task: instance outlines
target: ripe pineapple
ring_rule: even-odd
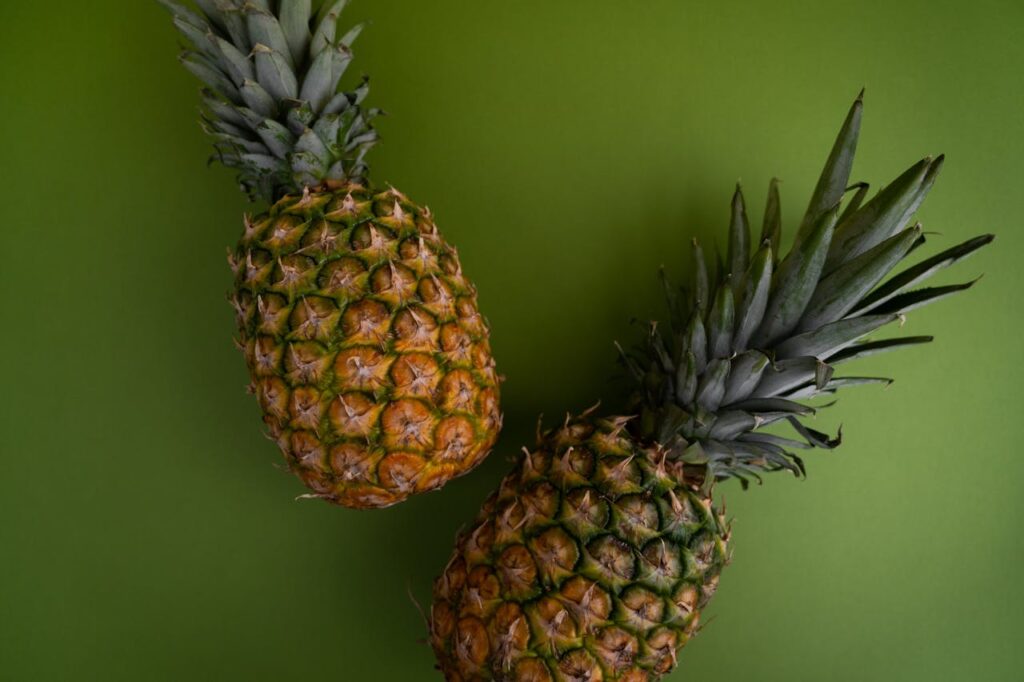
[[[253,198],[271,205],[262,215],[246,218],[242,238],[228,257],[236,277],[231,300],[237,312],[240,341],[267,427],[295,473],[321,499],[355,508],[386,507],[470,471],[488,454],[500,429],[498,378],[490,351],[488,326],[478,311],[475,287],[462,273],[456,250],[441,238],[430,212],[394,189],[378,189],[369,184],[364,156],[378,138],[371,121],[380,112],[364,108],[367,81],[348,93],[338,88],[361,25],[339,37],[336,27],[347,0],[327,2],[316,12],[309,0],[197,0],[195,9],[167,0],[160,0],[174,14],[174,24],[191,46],[182,56],[182,64],[203,81],[204,126],[215,141],[216,159],[239,172],[240,185]]]
[[[856,384],[890,382],[879,377],[835,377],[834,366],[860,357],[930,340],[928,336],[865,342],[864,336],[900,319],[907,311],[969,287],[971,283],[910,290],[917,284],[993,240],[990,234],[970,240],[885,279],[889,272],[924,240],[919,224],[907,225],[942,167],[942,157],[921,161],[864,204],[868,185],[858,184],[841,214],[863,108],[859,97],[847,117],[790,251],[779,260],[780,218],[777,184],[772,183],[759,247],[751,256],[749,227],[741,191],[734,194],[727,260],[712,285],[697,243],[694,285],[682,298],[669,286],[670,325],[665,330],[653,324],[645,348],[622,358],[637,386],[632,417],[583,415],[541,435],[485,504],[474,524],[459,536],[453,557],[435,584],[430,629],[440,668],[449,681],[579,682],[656,680],[676,666],[677,652],[697,630],[701,610],[713,594],[728,556],[729,525],[712,497],[714,483],[734,476],[745,484],[765,471],[787,470],[802,476],[803,463],[793,450],[835,447],[839,442],[801,422],[815,410],[800,401]],[[795,438],[760,432],[760,427],[789,421]]]
[[[536,449],[527,453],[484,505],[474,525],[460,536],[455,553],[435,585],[430,636],[442,671],[450,681],[513,680],[518,682],[624,680],[652,680],[675,667],[676,654],[698,627],[700,610],[714,592],[727,559],[729,530],[722,511],[714,508],[705,466],[692,466],[656,443],[645,445],[630,433],[628,417],[596,418],[585,413],[542,435]]]

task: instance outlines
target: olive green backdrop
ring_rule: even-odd
[[[505,384],[506,428],[500,446],[483,467],[442,491],[385,511],[360,513],[293,499],[303,492],[263,437],[233,335],[224,248],[235,240],[246,205],[227,170],[205,167],[209,144],[196,125],[197,85],[175,62],[175,34],[156,3],[138,0],[0,2],[0,383],[0,678],[14,680],[438,680],[411,592],[427,607],[431,580],[446,561],[454,537],[532,434],[536,415],[579,411],[601,397],[617,406],[612,339],[631,339],[630,317],[658,314],[656,267],[684,275],[688,237],[723,235],[733,183],[741,177],[758,221],[769,177],[782,176],[784,215],[791,232],[852,97],[866,84],[866,115],[855,176],[880,186],[926,153],[947,152],[946,170],[921,214],[934,249],[988,230],[999,234],[996,244],[956,269],[963,279],[986,273],[973,292],[912,314],[901,334],[936,333],[937,343],[863,363],[860,370],[895,374],[891,389],[852,389],[821,417],[822,428],[845,424],[843,448],[809,455],[809,481],[779,475],[753,491],[721,486],[735,521],[734,555],[703,632],[683,653],[675,680],[1019,680],[1024,668],[1024,559],[1020,395],[1024,115],[1024,6],[1010,0],[802,2],[360,0],[348,17],[375,21],[358,46],[356,68],[374,74],[373,102],[388,109],[374,174],[432,207],[478,286]]]

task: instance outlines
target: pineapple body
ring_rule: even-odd
[[[475,288],[462,274],[457,252],[441,238],[428,210],[417,206],[396,190],[379,191],[345,183],[280,199],[265,214],[246,220],[245,232],[231,259],[236,276],[233,298],[242,346],[265,423],[290,466],[317,497],[349,507],[374,508],[392,505],[416,493],[435,489],[476,466],[491,449],[500,428],[498,379],[489,346],[487,324],[478,311]]]
[[[543,435],[536,449],[527,453],[485,504],[474,524],[460,535],[453,556],[435,584],[430,637],[441,669],[448,681],[583,682],[656,680],[675,666],[677,652],[697,630],[700,611],[712,595],[727,559],[728,526],[701,485],[700,471],[669,460],[661,448],[641,446],[625,429],[626,418],[594,419],[585,415]]]

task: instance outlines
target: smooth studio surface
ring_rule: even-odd
[[[227,170],[205,167],[210,145],[197,125],[197,84],[178,64],[170,18],[152,1],[0,3],[0,188],[0,309],[4,314],[0,342],[0,678],[16,680],[439,680],[412,593],[425,609],[458,527],[469,521],[544,413],[549,424],[602,398],[611,409],[621,403],[612,339],[630,342],[642,330],[628,321],[661,314],[656,268],[685,276],[690,236],[723,246],[733,183],[742,177],[753,221],[759,222],[768,180],[781,177],[784,222],[790,238],[849,102],[866,85],[865,116],[854,176],[879,187],[926,154],[948,154],[942,176],[920,214],[932,253],[984,231],[997,233],[996,243],[940,278],[944,284],[986,274],[975,290],[911,314],[900,334],[936,334],[935,344],[865,361],[851,372],[895,376],[890,389],[851,388],[820,418],[822,430],[845,429],[840,450],[808,454],[809,481],[779,474],[746,493],[733,483],[720,487],[734,521],[734,563],[726,569],[705,630],[683,651],[673,680],[1016,681],[1024,664],[1020,625],[1024,465],[1019,455],[1024,228],[1022,214],[1024,8],[1012,2],[727,3],[699,2],[360,0],[347,20],[373,19],[357,46],[354,72],[373,75],[372,102],[391,114],[379,123],[384,141],[370,159],[374,175],[431,207],[479,288],[504,386],[506,428],[497,450],[481,468],[443,490],[385,511],[355,512],[294,498],[305,491],[263,436],[241,358],[234,348],[225,248],[236,240],[247,205]]]

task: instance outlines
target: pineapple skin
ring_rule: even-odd
[[[729,527],[703,483],[700,471],[666,459],[663,449],[640,446],[624,428],[628,418],[595,419],[585,414],[542,436],[536,449],[527,452],[484,505],[473,525],[459,535],[453,555],[435,585],[430,620],[431,641],[442,673],[449,682],[596,682],[657,680],[676,666],[676,654],[697,631],[700,612],[714,593],[728,557]]]
[[[353,184],[336,183],[279,199],[265,214],[246,219],[243,237],[228,258],[235,274],[235,289],[230,297],[237,315],[239,340],[270,438],[277,443],[290,468],[317,497],[342,506],[362,509],[388,507],[420,492],[432,490],[471,470],[487,456],[500,431],[499,382],[489,344],[489,327],[479,312],[475,287],[463,276],[457,253],[440,235],[430,213],[394,189],[376,190]]]

